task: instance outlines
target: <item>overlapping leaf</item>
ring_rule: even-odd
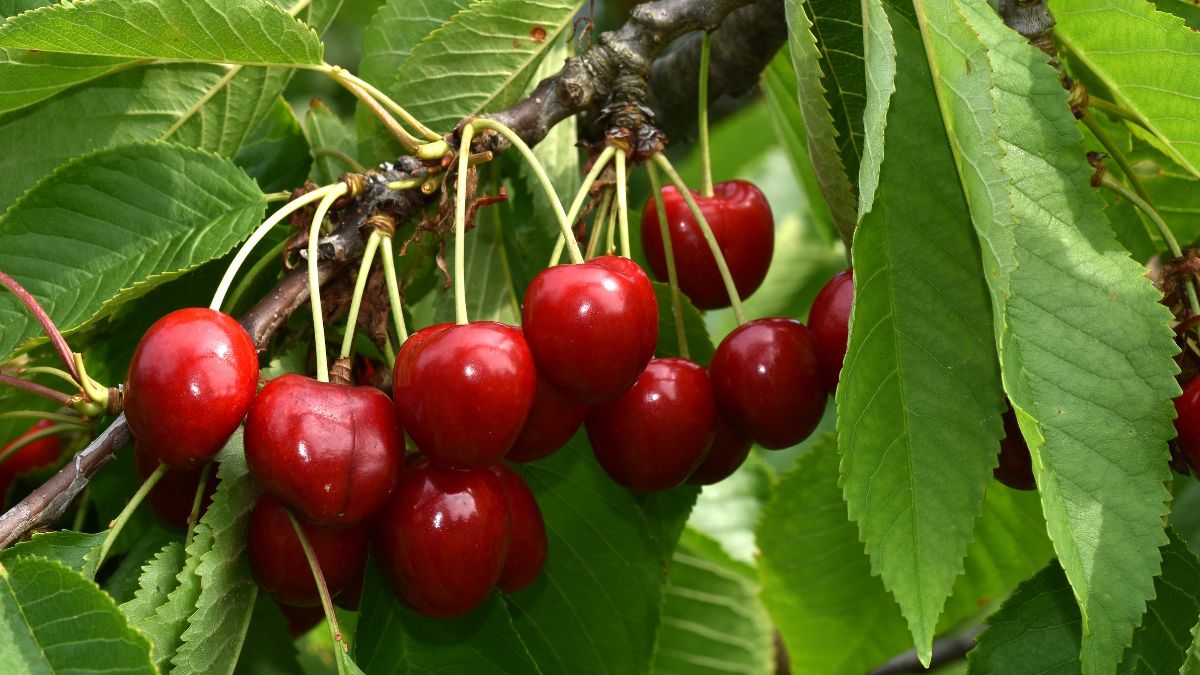
[[[35,533],[30,539],[0,552],[0,563],[8,564],[17,557],[26,556],[40,557],[59,562],[88,579],[95,578],[99,549],[106,537],[107,532],[91,533],[91,534],[66,530],[59,531]]]
[[[812,32],[822,58],[823,81],[836,134],[836,141],[842,161],[851,182],[855,182],[863,152],[864,135],[864,113],[866,105],[865,30],[863,19],[863,3],[838,0],[806,0],[805,4],[812,24]]]
[[[304,121],[304,128],[312,158],[312,165],[309,177],[320,185],[333,183],[339,175],[354,168],[335,154],[343,153],[353,159],[356,152],[354,133],[331,109],[319,100],[313,99]]]
[[[138,62],[116,57],[31,52],[27,50],[0,48],[0,108],[0,114],[28,106],[55,95],[68,88],[109,74],[119,69],[141,65]]]
[[[431,33],[445,24],[458,12],[465,9],[471,4],[471,0],[389,0],[380,7],[364,30],[362,44],[362,58],[360,62],[360,76],[378,86],[387,85],[395,78],[402,64],[416,46]]]
[[[290,104],[281,97],[276,99],[268,115],[251,135],[237,144],[238,150],[234,157],[235,163],[240,166],[256,181],[263,192],[288,191],[303,184],[308,175],[311,162],[308,141]]]

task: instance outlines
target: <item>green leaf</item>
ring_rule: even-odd
[[[1155,582],[1154,598],[1149,602],[1141,623],[1135,631],[1131,646],[1126,649],[1118,673],[1179,673],[1191,651],[1194,630],[1200,620],[1200,560],[1189,549],[1186,542],[1173,531],[1169,531],[1170,541],[1162,550],[1162,572]]]
[[[322,46],[316,32],[275,5],[257,0],[206,0],[195,2],[180,0],[90,0],[83,2],[48,6],[16,16],[0,27],[0,46],[48,52],[146,59],[254,65],[321,65]]]
[[[135,145],[116,148],[78,159],[48,177],[0,217],[0,266],[36,296],[61,330],[74,330],[111,312],[117,306],[198,265],[226,253],[252,230],[264,213],[265,203],[257,185],[227,159],[175,145]],[[0,296],[0,354],[4,354],[40,332],[40,326],[11,295]]]
[[[720,543],[725,552],[733,559],[749,565],[757,565],[757,549],[754,538],[754,529],[759,520],[761,511],[771,497],[773,491],[771,470],[757,454],[752,453],[741,467],[732,475],[719,483],[704,487],[696,502],[688,521],[688,527]]]
[[[59,562],[89,580],[95,577],[99,549],[107,535],[107,531],[90,534],[66,530],[59,531],[36,533],[28,540],[0,552],[0,564],[10,564],[16,557],[40,557]]]
[[[864,48],[866,79],[866,102],[864,110],[864,134],[863,151],[858,173],[858,187],[859,217],[871,210],[879,181],[879,172],[882,161],[888,112],[892,95],[896,87],[896,50],[889,18],[881,0],[863,0]]]
[[[354,133],[333,111],[318,99],[312,99],[304,126],[312,159],[311,171],[308,178],[321,185],[331,184],[336,181],[338,176],[355,168],[330,153],[335,152],[343,153],[353,159],[356,153]]]
[[[500,210],[494,206],[477,211],[475,218],[476,227],[465,234],[467,312],[471,321],[493,321],[514,325],[520,322],[521,311],[509,270],[508,256],[501,231]],[[434,322],[454,321],[454,288],[439,287],[434,303]],[[455,262],[450,255],[446,261],[450,275],[454,274]],[[447,249],[452,251],[453,235],[447,237]]]
[[[301,672],[301,667],[297,659],[297,651],[295,643],[288,630],[287,622],[276,603],[265,594],[260,594],[255,604],[251,621],[244,647],[240,654],[235,672],[247,675],[290,675]]]
[[[1053,7],[1057,23],[1054,38],[1069,51],[1071,58],[1093,73],[1104,83],[1115,102],[1136,114],[1164,145],[1175,161],[1200,178],[1200,122],[1194,114],[1196,101],[1200,96],[1200,82],[1188,75],[1200,69],[1200,36],[1179,17],[1158,11],[1146,0],[1056,0]]]
[[[1177,15],[1184,19],[1187,25],[1194,30],[1200,30],[1200,6],[1197,6],[1193,0],[1152,0],[1159,10],[1172,13]]]
[[[386,85],[392,81],[414,48],[431,33],[445,24],[456,14],[470,5],[472,0],[389,0],[381,5],[363,31],[362,54],[359,69],[362,78],[379,86]]]
[[[154,646],[153,654],[156,665],[161,669],[170,670],[170,663],[180,647],[182,633],[187,627],[189,618],[195,610],[197,600],[201,592],[201,581],[196,572],[202,555],[212,550],[213,540],[209,530],[198,529],[192,542],[186,550],[186,556],[182,556],[178,547],[174,551],[163,549],[138,582],[145,587],[140,595],[135,592],[135,598],[130,604],[131,622],[134,616],[142,617],[132,624],[149,638]],[[178,570],[173,581],[168,577],[172,570]]]
[[[277,98],[268,115],[234,157],[235,162],[254,178],[263,192],[276,192],[302,186],[308,174],[311,161],[308,143],[292,108],[283,98]]]
[[[129,626],[112,599],[93,583],[58,562],[35,557],[19,557],[0,566],[0,666],[7,672],[112,672],[153,674],[157,672],[150,658],[150,643]]]
[[[685,533],[674,555],[669,575],[661,629],[652,672],[656,675],[685,674],[725,674],[731,672],[768,675],[773,672],[774,659],[770,622],[758,598],[758,586],[753,568],[730,558],[717,542],[689,528]]]
[[[182,541],[171,541],[164,545],[142,568],[142,572],[138,579],[138,587],[132,599],[120,606],[129,619],[130,623],[136,626],[152,619],[158,610],[167,603],[172,592],[179,587],[179,577],[184,565],[184,554]]]
[[[150,564],[163,547],[172,542],[182,542],[179,533],[156,524],[138,531],[135,539],[127,554],[122,557],[116,568],[104,581],[103,587],[118,603],[123,605],[134,598],[137,591],[140,587],[141,576],[146,565]],[[125,527],[131,527],[132,520]],[[89,374],[92,369],[89,362]]]
[[[1166,441],[1174,435],[1172,399],[1178,395],[1170,317],[1143,271],[1115,241],[1088,180],[1091,170],[1082,160],[1080,137],[1055,71],[1046,64],[1046,57],[1004,26],[992,10],[980,0],[956,1],[958,20],[938,11],[928,15],[948,17],[926,32],[938,60],[943,110],[962,154],[962,177],[980,236],[994,308],[1005,387],[1032,453],[1048,530],[1084,615],[1083,670],[1107,670],[1118,661],[1153,592],[1153,578],[1158,572],[1167,494],[1162,484],[1169,477]]]
[[[918,28],[897,12],[891,14],[898,63],[896,89],[890,105],[879,187],[871,210],[864,215],[854,238],[855,300],[848,353],[837,393],[839,445],[843,454],[843,488],[851,519],[857,522],[874,570],[900,605],[923,663],[929,660],[935,625],[961,567],[996,459],[1004,408],[991,325],[991,314],[978,245],[961,190],[955,183],[955,161],[941,119]],[[946,402],[954,401],[954,414],[947,414]]]
[[[806,0],[805,4],[812,24],[812,32],[822,59],[822,69],[826,74],[822,80],[836,132],[836,142],[848,176],[857,177],[865,140],[864,121],[867,93],[863,15],[862,3],[846,2],[839,0]]]
[[[141,62],[112,57],[32,52],[25,50],[0,48],[0,113],[16,110],[36,103],[77,85],[102,77],[120,69],[142,65]]]
[[[708,364],[716,350],[709,336],[705,319],[686,296],[681,294],[681,300],[686,337],[691,360],[700,364]],[[670,286],[665,283],[652,281],[659,310],[659,337],[655,355],[659,358],[679,356],[678,342],[675,325]]]

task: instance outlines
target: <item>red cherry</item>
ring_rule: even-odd
[[[403,424],[420,451],[439,464],[459,468],[483,467],[500,461],[512,446],[528,416],[536,392],[536,373],[532,356],[520,330],[503,324],[485,321],[420,332],[402,346],[394,367],[394,398]]]
[[[176,468],[195,469],[212,459],[220,450],[245,416],[257,389],[258,359],[254,345],[242,327],[228,315],[206,308],[189,308],[175,311],[158,320],[141,339],[133,356],[124,389],[124,412],[135,440],[164,462]]]
[[[1022,435],[1014,413],[1011,408],[1003,416],[1003,423],[1006,436],[1001,440],[999,455],[999,465],[993,469],[994,477],[1003,484],[1011,488],[1021,490],[1036,490],[1036,484],[1032,469],[1032,463],[1030,451]]]
[[[567,395],[585,403],[612,400],[630,388],[653,355],[658,335],[657,301],[649,280],[636,264],[623,258],[604,256],[583,264],[561,265],[544,270],[535,277],[524,296],[523,327],[540,374]]]
[[[306,607],[297,607],[276,602],[285,619],[289,633],[292,638],[298,638],[306,633],[322,621],[325,617],[322,606]]]
[[[183,469],[169,468],[148,495],[149,502],[159,520],[168,525],[180,529],[186,528],[200,480],[202,469]],[[143,481],[153,473],[159,465],[159,459],[140,445],[135,444],[134,455],[136,470]],[[217,485],[215,465],[209,472],[198,518],[211,503]]]
[[[715,184],[713,197],[705,197],[693,191],[692,195],[708,223],[723,254],[740,297],[747,298],[760,286],[769,268],[774,248],[774,222],[770,207],[763,193],[751,183],[739,179]],[[730,306],[729,296],[706,239],[683,197],[674,186],[666,186],[662,192],[680,288],[699,309],[716,309]],[[661,281],[667,281],[667,268],[657,209],[652,196],[643,208],[641,220],[641,236],[646,256],[655,277]]]
[[[544,521],[536,499],[526,483],[515,471],[501,463],[488,468],[499,479],[507,501],[510,523],[510,543],[501,574],[496,585],[502,592],[511,593],[527,588],[539,575],[546,561],[548,546]]]
[[[827,396],[816,343],[810,331],[801,322],[783,318],[766,318],[749,322],[732,331],[719,345],[710,366],[713,389],[719,407],[723,414],[759,445],[769,449],[779,449],[793,446],[808,437],[820,421],[825,408]]]
[[[288,374],[271,381],[256,397],[246,420],[245,454],[249,471],[260,486],[310,522],[327,527],[349,527],[375,513],[387,499],[402,468],[404,449],[403,436],[392,401],[383,393],[371,387],[352,387],[319,382],[304,376]]]
[[[362,593],[365,580],[365,566],[359,570],[358,575],[349,581],[335,599],[335,604],[339,607],[352,611],[358,611],[361,604]]]
[[[318,590],[299,539],[296,535],[284,506],[269,495],[262,494],[252,510],[246,536],[249,561],[254,575],[260,586],[280,603],[299,606],[314,606],[320,603]],[[351,528],[335,530],[300,521],[331,595],[337,595],[355,579],[360,578],[366,562],[369,530],[365,523]]]
[[[832,393],[836,388],[847,348],[850,313],[852,308],[854,293],[852,268],[835,274],[822,288],[814,300],[810,311],[808,327],[816,341],[820,352],[828,389]]]
[[[486,469],[460,470],[442,467],[422,458],[401,476],[394,494],[377,520],[374,542],[381,567],[397,596],[420,614],[436,617],[449,617],[465,614],[482,602],[499,579],[506,557],[509,541],[508,511],[503,487],[497,477]]]
[[[653,359],[630,390],[615,400],[594,406],[588,414],[586,428],[597,460],[614,481],[632,490],[650,492],[665,490],[683,483],[703,461],[713,441],[716,425],[716,409],[708,376],[703,368],[685,358]]]
[[[3,503],[12,484],[17,478],[37,469],[48,466],[57,462],[61,449],[61,437],[57,435],[46,436],[25,445],[10,454],[7,450],[31,435],[54,426],[52,421],[43,419],[36,422],[25,432],[0,448],[0,456],[5,457],[0,463],[0,503]]]
[[[752,440],[718,413],[715,435],[710,449],[704,460],[686,481],[690,484],[699,485],[711,485],[719,482],[730,476],[743,464],[749,453],[752,445]]]
[[[1200,377],[1196,377],[1186,384],[1181,395],[1174,402],[1177,414],[1175,425],[1178,435],[1176,442],[1181,454],[1193,473],[1200,474]]]
[[[514,462],[530,462],[549,456],[569,441],[582,424],[588,410],[587,406],[564,394],[539,375],[533,405],[521,431],[505,459]]]

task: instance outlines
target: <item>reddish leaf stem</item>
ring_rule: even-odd
[[[45,311],[36,300],[23,286],[10,276],[0,270],[0,283],[16,296],[38,320],[66,368],[78,382],[79,375],[76,369],[73,357],[73,353],[63,336]]]

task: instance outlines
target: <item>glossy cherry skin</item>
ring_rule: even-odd
[[[47,420],[38,420],[25,432],[0,448],[0,453],[4,458],[0,465],[0,505],[4,502],[8,492],[15,480],[26,473],[54,464],[58,460],[61,450],[61,437],[57,435],[46,436],[25,445],[11,454],[6,454],[8,449],[29,436],[54,426],[54,422]]]
[[[253,506],[247,531],[247,549],[251,569],[260,586],[280,603],[298,606],[314,606],[320,603],[318,590],[302,547],[283,505],[269,495],[263,494]],[[365,523],[349,528],[336,530],[317,526],[303,521],[299,521],[313,551],[331,595],[335,596],[363,574],[369,542],[369,528]]]
[[[827,394],[816,342],[809,330],[801,322],[783,318],[766,318],[749,322],[732,331],[718,346],[709,369],[716,401],[723,415],[758,444],[769,449],[779,449],[793,446],[808,437],[820,422],[826,404]]]
[[[394,406],[386,394],[370,387],[352,387],[319,382],[304,376],[288,374],[271,381],[256,398],[246,419],[245,454],[250,474],[261,487],[310,522],[327,527],[350,527],[378,511],[390,494],[403,465],[404,439]]]
[[[421,452],[438,464],[458,468],[482,467],[499,462],[512,446],[523,426],[534,401],[537,378],[533,358],[519,329],[495,322],[476,322],[460,326],[448,326],[421,336],[416,342],[411,337],[398,354],[394,370],[394,399],[404,426]]]
[[[697,193],[692,195],[708,223],[721,250],[740,297],[744,299],[756,291],[766,276],[774,250],[774,220],[769,204],[761,191],[748,181],[735,180],[715,184],[713,197],[704,197]],[[666,186],[662,192],[680,288],[699,309],[716,309],[730,306],[729,296],[710,248],[684,198],[674,186]],[[641,220],[641,236],[646,256],[655,277],[661,281],[667,281],[667,267],[657,209],[652,196],[643,208]]]
[[[582,424],[587,413],[588,407],[561,392],[543,377],[538,376],[535,397],[529,414],[521,431],[505,459],[521,463],[535,461],[548,456],[558,450],[570,440]]]
[[[185,469],[169,468],[148,495],[148,500],[158,519],[167,525],[177,529],[186,529],[203,469]],[[160,460],[141,445],[135,445],[134,452],[135,466],[140,478],[144,481],[157,469]],[[217,485],[215,465],[209,472],[198,518],[201,516],[211,502]]]
[[[636,263],[623,258],[604,256],[582,264],[560,265],[544,270],[535,277],[524,295],[523,330],[537,364],[538,372],[566,395],[585,403],[612,400],[629,389],[653,356],[658,336],[658,317],[657,300],[648,278]]]
[[[734,473],[744,462],[748,456],[752,446],[752,440],[718,413],[715,435],[710,449],[704,460],[688,478],[687,483],[697,485],[710,485],[720,482]]]
[[[460,470],[442,467],[421,458],[402,476],[392,497],[376,521],[374,548],[382,569],[397,596],[417,612],[431,617],[450,617],[465,614],[481,603],[499,579],[509,547],[509,516],[504,490],[498,478],[487,469]]]
[[[275,602],[285,619],[288,630],[292,638],[299,638],[324,620],[324,610],[319,605],[310,607],[298,607]]]
[[[512,593],[524,589],[536,580],[546,561],[548,546],[544,520],[534,495],[522,478],[508,466],[498,464],[488,468],[500,480],[508,507],[510,522],[510,541],[506,558],[496,586],[505,593]]]
[[[1036,490],[1036,483],[1034,478],[1030,451],[1022,435],[1013,410],[1009,409],[1003,416],[1003,423],[1006,436],[1001,440],[998,458],[999,464],[993,471],[994,477],[1001,483],[1011,488],[1021,490]]]
[[[228,315],[211,309],[189,308],[175,311],[158,320],[141,339],[132,358],[124,389],[124,413],[135,440],[171,467],[197,469],[217,454],[246,415],[257,389],[258,359],[254,345],[242,327]]]
[[[850,315],[853,303],[854,293],[852,269],[847,269],[837,274],[828,281],[815,298],[810,311],[808,327],[817,343],[829,392],[835,391],[839,379],[847,347]]]
[[[655,492],[681,485],[704,460],[712,444],[716,427],[716,408],[708,376],[703,368],[686,358],[653,359],[630,390],[615,400],[592,407],[586,421],[587,433],[597,460],[613,480],[624,487],[640,492]]]
[[[1176,444],[1182,456],[1194,474],[1200,475],[1200,377],[1196,377],[1186,384],[1181,395],[1174,402],[1177,414],[1175,425],[1178,434]]]

